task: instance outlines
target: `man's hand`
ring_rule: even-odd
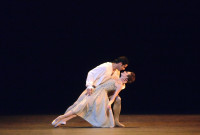
[[[87,93],[86,94],[90,96],[92,93],[94,88],[87,88]]]

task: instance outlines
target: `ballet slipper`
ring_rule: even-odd
[[[63,118],[60,116],[58,117],[54,120],[52,121],[52,125],[55,125]]]

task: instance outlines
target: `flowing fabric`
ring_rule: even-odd
[[[81,117],[87,121],[92,125],[95,127],[114,127],[114,119],[112,111],[112,109],[107,110],[107,106],[109,102],[108,93],[109,92],[116,90],[115,81],[114,79],[111,79],[100,85],[95,88],[93,93],[90,96],[86,95],[87,91],[88,90],[84,90],[77,100],[73,105],[68,108],[66,112],[70,111],[74,112],[77,115]]]

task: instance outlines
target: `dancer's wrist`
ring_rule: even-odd
[[[94,89],[94,87],[92,86],[88,86],[87,89]]]

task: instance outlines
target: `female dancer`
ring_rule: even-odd
[[[123,88],[124,84],[129,83],[131,83],[135,81],[135,73],[125,71],[121,73],[121,77],[120,78],[116,80],[114,79],[110,79],[95,88],[91,96],[87,95],[87,90],[86,90],[82,93],[74,104],[68,108],[66,113],[63,115],[61,115],[54,120],[53,120],[52,124],[54,127],[58,127],[63,121],[67,121],[77,116],[77,115],[81,117],[87,121],[92,125],[95,127],[114,127],[114,120],[112,111],[111,106],[115,99]],[[108,96],[108,92],[113,92],[114,90],[114,95],[112,96],[110,100],[109,100]]]

